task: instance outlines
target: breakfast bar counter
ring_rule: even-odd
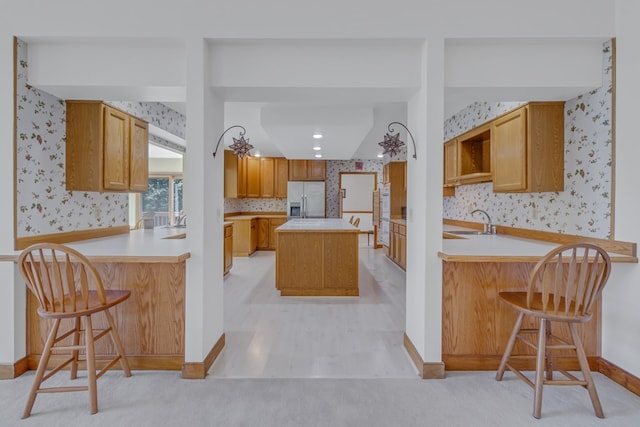
[[[276,287],[283,296],[358,296],[358,240],[359,230],[347,221],[340,219],[292,219],[276,229]]]
[[[186,228],[157,228],[153,230],[134,230],[128,233],[113,236],[68,243],[66,245],[80,251],[92,261],[102,278],[105,289],[131,290],[131,296],[114,310],[113,314],[132,369],[179,370],[183,369],[185,350],[185,299],[186,261],[190,256],[185,239],[178,238],[186,232]],[[28,292],[27,303],[27,353],[26,362],[29,370],[36,368],[45,343],[48,326],[47,321],[38,316],[36,300]],[[96,355],[103,356],[114,354],[106,339],[96,343]],[[20,251],[0,253],[0,261],[16,262]],[[96,321],[95,328],[103,328],[106,324]],[[53,355],[56,361],[65,355]]]

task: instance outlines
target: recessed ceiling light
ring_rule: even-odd
[[[377,155],[378,158],[382,158],[385,156],[381,153],[380,153],[378,154]]]
[[[315,154],[314,158],[315,157],[318,158],[322,158],[322,154]]]
[[[314,139],[319,139],[323,138],[323,135],[320,133],[314,133],[313,136]]]
[[[254,157],[261,157],[261,154],[259,152],[255,152]]]
[[[315,146],[314,145],[313,150],[317,151],[321,150],[321,147],[319,146]]]

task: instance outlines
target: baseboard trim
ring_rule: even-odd
[[[224,332],[214,345],[203,361],[204,362],[190,362],[182,364],[182,379],[204,379],[212,365],[223,349],[225,344],[225,335]]]
[[[25,357],[12,364],[0,364],[0,380],[13,379],[21,375],[29,370],[27,357]]]
[[[502,355],[445,355],[442,356],[447,371],[486,371],[497,370],[501,361]],[[536,365],[535,354],[528,356],[512,356],[510,363],[518,369],[528,371],[535,371]],[[554,359],[554,363],[558,366],[568,370],[581,370],[578,361],[573,357],[564,358],[560,357]],[[592,371],[597,371],[597,367],[600,357],[596,356],[587,356],[589,366]]]
[[[404,346],[419,372],[419,376],[423,379],[441,379],[445,378],[445,366],[443,362],[424,362],[409,337],[405,332],[403,342]]]
[[[637,395],[640,396],[640,378],[633,375],[625,370],[603,358],[599,358],[597,365],[597,371],[628,390]]]
[[[127,355],[128,364],[132,370],[171,370],[176,371],[180,370],[184,360],[184,356],[145,356]],[[27,370],[36,370],[40,361],[41,355],[30,355],[25,358],[27,365]],[[69,354],[57,354],[51,356],[47,368],[51,369],[69,357]],[[109,361],[101,360],[96,360],[96,367],[100,368],[105,365]],[[79,370],[86,370],[86,361],[79,361]],[[116,363],[110,370],[121,370],[120,363]],[[69,369],[69,366],[63,369]]]

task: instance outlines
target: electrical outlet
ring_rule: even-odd
[[[96,206],[94,210],[94,214],[97,219],[100,219],[101,217],[101,210],[99,206]]]
[[[538,210],[536,204],[532,204],[531,215],[534,220],[537,220],[538,218]]]
[[[472,214],[472,213],[474,209],[474,207],[470,205],[468,207],[468,214]]]

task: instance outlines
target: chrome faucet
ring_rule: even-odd
[[[487,219],[487,222],[483,224],[483,232],[486,234],[496,234],[496,230],[492,223],[491,219],[489,215],[486,211],[480,209],[476,209],[471,212],[471,214],[473,214],[477,212],[479,212],[485,215]]]

